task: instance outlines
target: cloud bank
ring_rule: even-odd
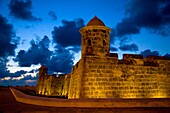
[[[26,1],[22,0],[11,0],[9,4],[9,6],[10,14],[14,17],[18,19],[29,21],[40,21],[43,19],[39,18],[38,18],[34,16],[33,15],[31,11],[32,7],[32,1],[30,0],[24,0]]]
[[[84,27],[84,20],[80,18],[78,19],[73,20],[75,21],[62,20],[62,26],[56,27],[55,26],[52,32],[52,34],[53,42],[58,44],[59,45],[63,47],[74,46],[80,46],[81,44],[81,36],[79,32],[79,29],[83,27]]]
[[[122,21],[117,24],[115,29],[116,33],[116,36],[120,36],[119,37],[132,34],[139,34],[142,27],[143,28],[148,29],[152,31],[154,33],[161,34],[159,35],[165,36],[170,35],[170,31],[168,30],[170,27],[170,1],[168,0],[131,0],[127,6],[126,11],[126,17],[122,19]]]

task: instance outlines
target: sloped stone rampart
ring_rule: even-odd
[[[156,98],[135,99],[122,99],[118,98],[110,99],[60,99],[54,98],[40,97],[32,96],[24,94],[17,90],[12,88],[10,88],[11,91],[17,101],[20,102],[28,104],[44,106],[61,107],[87,107],[89,108],[98,107],[102,108],[100,107],[106,108],[110,107],[123,108],[146,107],[170,107],[170,98]]]

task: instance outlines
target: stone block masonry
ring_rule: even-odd
[[[163,60],[155,60],[152,62],[157,62],[159,66],[144,65],[145,60],[146,61],[152,61],[148,58],[144,59],[129,59],[132,62],[136,62],[135,64],[131,63],[128,59],[118,60],[117,58],[113,57],[100,57],[88,56],[83,58],[82,57],[83,64],[82,62],[83,66],[81,85],[81,92],[78,97],[81,98],[169,98],[170,96],[170,69],[169,71],[170,60],[165,61]],[[75,75],[81,75],[77,73],[72,73],[71,77]],[[75,92],[69,92],[73,94]],[[129,62],[129,64],[126,63]]]
[[[62,96],[66,97],[68,96],[68,92],[70,80],[70,76],[68,74],[64,74],[58,75],[58,77],[55,76],[57,75],[52,74],[54,75],[48,75],[47,71],[49,70],[44,66],[41,66],[39,70],[39,77],[37,83],[36,90],[36,94],[40,95],[53,96]]]

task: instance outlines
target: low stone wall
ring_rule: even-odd
[[[14,96],[17,101],[20,102],[28,104],[44,106],[61,107],[101,107],[99,108],[104,107],[108,108],[109,107],[126,108],[143,107],[170,107],[170,98],[158,98],[134,99],[122,99],[118,98],[112,99],[60,99],[54,98],[40,97],[32,96],[24,94],[17,90],[16,89],[10,88],[10,89]]]

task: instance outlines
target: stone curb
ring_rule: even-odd
[[[60,99],[54,98],[40,97],[27,95],[13,88],[10,88],[10,90],[17,101],[20,102],[28,104],[44,106],[57,107],[87,107],[94,108],[98,107],[103,108],[101,107],[109,108],[113,107],[118,108],[122,108],[147,107],[170,107],[170,98],[157,98],[139,99],[118,99],[120,98],[112,99]]]

